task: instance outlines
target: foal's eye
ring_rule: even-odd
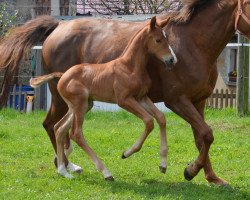
[[[156,39],[156,43],[160,43],[161,41],[161,39]]]

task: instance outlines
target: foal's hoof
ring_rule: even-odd
[[[74,164],[70,162],[69,162],[67,166],[67,169],[72,172],[80,174],[81,172],[82,174],[83,169],[81,167]]]
[[[195,177],[189,173],[187,169],[188,168],[185,168],[184,173],[184,175],[185,179],[189,181],[193,179]]]
[[[121,157],[122,159],[126,159],[127,158],[124,153],[126,152],[123,152]]]
[[[159,168],[160,172],[165,174],[167,169],[165,168],[167,167],[159,166]]]
[[[109,176],[104,179],[107,181],[114,181],[114,180],[113,176]]]

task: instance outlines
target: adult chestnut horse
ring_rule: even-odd
[[[235,27],[246,36],[250,39],[250,27],[249,23],[250,11],[250,4],[249,0],[183,0],[184,6],[180,11],[165,15],[160,19],[171,18],[171,23],[166,26],[165,30],[169,38],[169,42],[178,58],[178,62],[173,70],[169,71],[164,70],[161,62],[153,56],[150,56],[148,66],[149,73],[152,80],[152,86],[149,92],[149,97],[155,102],[159,102],[163,101],[165,105],[189,123],[192,127],[196,145],[199,151],[197,159],[185,169],[184,175],[187,180],[191,180],[204,167],[206,181],[220,185],[228,183],[217,176],[213,171],[208,154],[210,146],[214,140],[213,133],[211,129],[204,120],[204,114],[205,100],[212,92],[216,82],[217,76],[216,60],[221,52],[235,32]],[[42,40],[48,35],[43,47],[43,58],[45,65],[45,70],[49,73],[57,71],[63,72],[71,66],[83,62],[96,63],[100,63],[112,60],[121,54],[130,38],[138,30],[145,24],[143,23],[123,22],[112,20],[90,19],[78,19],[58,24],[54,19],[47,17],[43,17],[31,21],[13,31],[2,43],[0,49],[1,60],[0,61],[0,68],[7,67],[4,86],[8,86],[8,81],[23,55],[36,42]],[[67,111],[67,106],[59,96],[56,88],[57,82],[55,81],[49,84],[53,96],[51,107],[43,124],[48,134],[55,149],[56,149],[55,136],[53,130],[54,125]],[[4,94],[6,87],[2,87],[2,94]],[[149,66],[155,66],[153,71]]]

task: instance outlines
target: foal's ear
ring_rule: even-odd
[[[159,26],[162,28],[168,24],[170,19],[170,17],[166,19],[159,22]]]
[[[153,30],[156,28],[156,17],[155,15],[152,19],[151,17],[150,25],[150,29]]]
[[[250,3],[250,0],[244,0],[243,3],[244,5],[245,3],[248,4]]]

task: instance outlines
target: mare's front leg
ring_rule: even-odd
[[[141,136],[137,141],[137,142],[132,145],[132,147],[125,151],[124,152],[122,156],[123,160],[124,159],[139,151],[140,151],[141,148],[144,142],[149,134],[153,129],[154,128],[154,124],[153,117],[145,110],[141,104],[136,101],[134,97],[129,97],[125,98],[121,98],[117,100],[119,101],[117,102],[119,106],[130,112],[141,119],[142,119],[145,125],[145,129]]]
[[[154,104],[149,97],[145,97],[143,100],[143,101],[140,102],[143,107],[155,118],[160,128],[160,153],[161,159],[159,168],[162,173],[165,173],[167,168],[167,160],[168,150],[167,143],[166,124],[166,120],[164,115]]]
[[[188,165],[184,172],[184,175],[187,180],[191,180],[192,179],[197,175],[201,168],[205,166],[208,156],[209,149],[214,139],[213,135],[212,130],[205,122],[203,118],[188,98],[182,96],[178,99],[175,99],[175,102],[169,105],[170,109],[171,109],[177,114],[187,121],[196,131],[197,129],[197,134],[196,136],[198,140],[202,143],[199,154],[197,158],[192,164]]]
[[[204,166],[205,177],[207,181],[218,185],[227,185],[228,183],[224,180],[218,177],[213,170],[209,157],[209,154],[206,161],[206,162]],[[195,140],[196,146],[198,149],[200,151],[202,147],[202,141],[198,135],[199,135],[198,130],[197,130],[193,127],[192,127]],[[200,113],[204,120],[204,112],[206,100],[204,100],[200,102],[195,104],[194,105],[199,113]]]

